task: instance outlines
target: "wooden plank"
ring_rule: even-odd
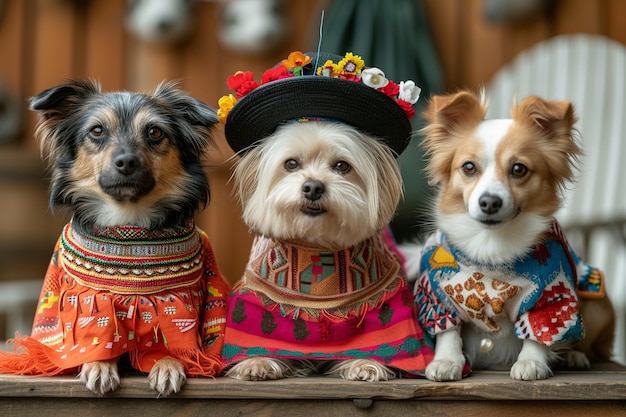
[[[546,13],[534,16],[522,21],[503,26],[502,36],[503,40],[502,45],[500,68],[508,63],[513,59],[521,52],[531,47],[535,44],[550,37],[551,27],[550,16]]]
[[[606,35],[613,39],[626,45],[626,25],[624,19],[626,15],[626,3],[622,0],[606,0],[606,6],[603,10],[602,21],[606,27]]]
[[[556,34],[585,33],[602,34],[605,29],[602,24],[601,15],[600,10],[605,0],[596,1],[580,0],[569,0],[567,1],[561,1],[556,3],[555,19],[554,26]]]
[[[427,416],[431,417],[448,416],[481,417],[489,416],[508,417],[540,416],[563,417],[581,416],[590,417],[613,417],[624,416],[624,403],[617,401],[604,402],[516,401],[489,402],[481,401],[376,401],[367,409],[359,409],[351,400],[289,400],[277,401],[217,400],[210,398],[202,400],[187,400],[183,401],[158,399],[142,400],[100,398],[102,399],[68,399],[39,399],[34,402],[5,400],[0,399],[0,412],[6,416],[17,417],[38,415],[66,417],[70,415],[110,417],[141,415],[156,417],[203,417],[209,415],[213,417],[269,417],[273,416],[306,417],[314,416],[318,417],[397,416]]]
[[[81,58],[85,61],[81,63],[82,73],[77,75],[83,78],[90,78],[100,81],[104,90],[119,90],[125,88],[125,72],[126,58],[125,54],[126,32],[124,26],[124,21],[128,6],[128,0],[109,0],[105,2],[100,1],[84,2],[84,24],[80,26],[84,31],[84,54]]]
[[[35,49],[33,65],[39,70],[35,71],[31,93],[37,93],[44,89],[60,83],[73,76],[76,62],[75,40],[77,35],[75,31],[75,10],[72,2],[60,2],[44,0],[37,0],[34,12],[35,34],[34,45],[31,46]]]
[[[33,39],[33,44],[26,47],[32,49],[32,63],[33,73],[26,92],[29,97],[46,89],[63,82],[75,75],[76,50],[75,11],[73,2],[62,2],[42,0],[34,0],[31,17],[34,34]],[[32,111],[26,114],[26,132],[33,132],[36,119],[36,115]],[[34,147],[39,147],[34,139],[30,139],[29,143]]]
[[[149,387],[146,376],[122,377],[122,385],[117,391],[98,397],[87,391],[81,382],[72,376],[52,377],[31,377],[0,375],[0,414],[18,417],[29,415],[64,416],[77,414],[87,416],[108,416],[131,415],[141,410],[142,414],[154,417],[167,416],[232,416],[234,411],[238,416],[365,416],[413,415],[482,417],[486,415],[519,417],[542,415],[565,417],[576,415],[611,417],[624,415],[626,408],[626,368],[612,364],[603,364],[589,371],[559,372],[552,378],[542,381],[512,381],[506,372],[476,372],[462,381],[445,383],[430,382],[424,379],[407,379],[375,383],[352,382],[326,377],[296,378],[276,381],[246,382],[227,378],[205,379],[190,379],[181,392],[165,399],[155,400],[156,394]]]
[[[601,371],[575,371],[557,372],[554,377],[540,381],[513,381],[506,372],[476,372],[461,381],[449,382],[434,382],[423,379],[402,379],[383,382],[368,383],[349,381],[327,377],[294,378],[274,381],[241,381],[222,377],[214,379],[198,378],[189,379],[181,392],[173,396],[172,399],[202,399],[206,398],[242,400],[264,399],[283,400],[287,399],[334,400],[359,399],[388,400],[451,400],[498,401],[504,400],[577,401],[626,401],[626,369],[615,366],[615,370]],[[38,377],[0,375],[0,397],[65,398],[87,398],[94,397],[79,380],[72,376]],[[121,388],[105,396],[111,398],[154,398],[155,394],[149,387],[147,378],[143,376],[128,376],[122,378]]]
[[[181,87],[194,97],[203,101],[212,107],[216,108],[221,84],[225,83],[225,79],[220,79],[219,68],[220,55],[216,32],[219,23],[216,11],[219,5],[215,2],[198,2],[194,7],[194,19],[195,24],[193,34],[183,46],[182,50],[183,70]]]
[[[459,62],[461,57],[460,44],[460,21],[464,18],[461,14],[461,4],[456,0],[424,0],[424,9],[428,18],[433,41],[438,52],[440,61],[444,75],[444,84],[447,89],[451,89],[462,84],[462,75],[463,69]]]
[[[0,139],[13,144],[24,140],[21,133],[24,129],[23,119],[27,109],[24,87],[27,76],[31,73],[31,69],[25,66],[25,57],[28,53],[25,47],[27,35],[26,26],[27,18],[27,2],[14,0],[0,2],[0,78],[1,88],[11,101],[10,108],[1,109],[2,112],[11,112],[15,117],[14,121],[1,129],[4,137]]]
[[[198,216],[198,225],[207,232],[213,248],[222,275],[232,284],[240,279],[247,263],[252,242],[252,237],[241,219],[241,209],[232,195],[232,185],[229,181],[230,173],[228,169],[209,170],[209,180],[211,187],[211,201],[207,209]]]
[[[459,86],[477,90],[487,83],[503,62],[503,57],[501,53],[503,49],[503,31],[501,27],[488,24],[484,18],[483,0],[471,0],[462,2],[461,14],[464,18],[461,26],[460,43],[460,60],[459,65],[462,70]]]
[[[25,28],[27,16],[27,1],[10,0],[4,1],[0,10],[0,58],[0,80],[7,85],[12,92],[17,93],[21,93],[21,86],[23,81],[24,67],[23,69],[26,40],[25,37]]]
[[[152,92],[160,82],[165,81],[177,80],[183,78],[184,72],[184,66],[182,61],[183,55],[182,47],[178,46],[155,43],[129,36],[127,44],[127,53],[130,58],[126,70],[126,87],[131,90],[145,92]]]

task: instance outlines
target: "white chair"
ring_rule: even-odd
[[[542,42],[522,52],[496,74],[485,89],[490,102],[488,118],[509,118],[509,109],[515,97],[521,99],[530,95],[538,95],[544,98],[573,101],[579,120],[576,126],[580,133],[585,154],[577,181],[567,192],[565,205],[556,215],[564,227],[572,244],[589,263],[605,270],[608,292],[617,314],[616,342],[614,348],[614,360],[626,364],[626,131],[626,47],[605,37],[578,34],[557,36]]]

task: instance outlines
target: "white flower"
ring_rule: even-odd
[[[401,81],[399,85],[399,90],[398,99],[406,101],[414,105],[419,99],[421,88],[416,85],[414,81],[409,80],[407,81]]]
[[[363,69],[361,72],[361,78],[364,84],[369,87],[376,89],[384,87],[390,82],[385,76],[384,72],[376,67],[371,68]]]

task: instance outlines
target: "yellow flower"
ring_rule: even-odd
[[[317,70],[316,74],[318,75],[330,77],[336,77],[338,73],[338,68],[336,64],[331,60],[327,60],[323,65],[317,68]]]
[[[304,67],[312,61],[312,57],[308,56],[303,53],[299,51],[291,52],[286,60],[282,60],[282,63],[286,68],[291,69],[300,67]]]
[[[345,56],[337,65],[342,75],[354,76],[360,73],[364,66],[364,61],[359,55],[355,55],[351,52],[347,52]]]
[[[218,102],[219,108],[217,114],[219,121],[223,124],[225,124],[228,115],[237,101],[237,99],[231,94],[219,98]]]

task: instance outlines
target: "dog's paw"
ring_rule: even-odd
[[[439,360],[434,360],[426,367],[425,374],[426,378],[430,380],[439,382],[448,381],[454,381],[462,379],[462,374],[464,363],[457,363],[459,362],[443,359],[437,359]]]
[[[340,361],[332,365],[326,374],[332,376],[337,376],[347,380],[356,381],[364,381],[368,382],[385,381],[395,378],[395,373],[387,367],[375,361],[366,359],[356,359],[352,360]]]
[[[534,360],[525,359],[523,360],[519,360],[512,365],[510,372],[510,377],[515,380],[523,380],[527,381],[547,379],[553,375],[552,371],[546,363]]]
[[[260,358],[251,358],[240,361],[233,366],[226,372],[226,376],[237,379],[250,381],[267,380],[272,380],[281,379],[289,376],[291,368],[287,362],[279,360],[259,357]]]
[[[566,359],[566,364],[568,368],[583,369],[588,369],[590,366],[590,362],[586,354],[580,351],[574,350],[569,350],[566,354],[565,361]]]
[[[116,390],[120,384],[120,379],[116,360],[109,361],[96,361],[83,364],[80,372],[78,376],[81,382],[83,382],[88,390],[100,396],[107,392]]]
[[[150,387],[158,393],[160,397],[166,397],[171,394],[179,392],[186,380],[186,376],[184,367],[180,361],[169,357],[166,357],[159,360],[155,363],[148,376]]]

